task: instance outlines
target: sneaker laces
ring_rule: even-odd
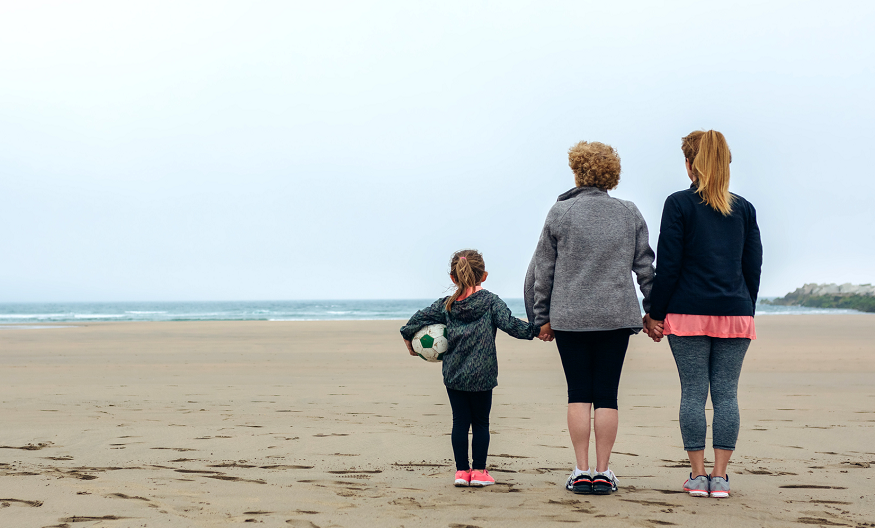
[[[616,476],[613,471],[609,468],[604,472],[598,473],[607,476],[614,484],[618,484],[619,482]]]

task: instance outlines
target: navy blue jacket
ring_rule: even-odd
[[[732,213],[726,217],[705,203],[696,192],[694,183],[689,189],[672,194],[666,200],[662,215],[657,251],[656,274],[651,295],[650,316],[656,320],[663,320],[667,313],[724,316],[753,316],[759,288],[762,262],[762,246],[754,207],[746,199],[733,194]]]

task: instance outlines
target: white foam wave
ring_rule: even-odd
[[[65,313],[58,313],[54,314],[4,314],[0,315],[0,318],[7,319],[45,319],[63,317],[69,317],[73,314]]]
[[[42,329],[72,328],[76,326],[66,325],[4,325],[0,324],[0,330],[17,329],[33,330]]]

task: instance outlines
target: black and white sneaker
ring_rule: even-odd
[[[584,472],[576,476],[573,471],[566,483],[566,489],[577,494],[590,494],[593,492],[592,479],[589,472]]]
[[[592,478],[592,493],[604,495],[617,491],[618,487],[618,481],[615,474],[608,468],[605,472],[597,472]]]

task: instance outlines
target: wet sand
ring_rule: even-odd
[[[764,316],[757,319],[759,338],[748,353],[740,385],[742,431],[730,471],[733,495],[727,500],[692,498],[679,491],[688,471],[677,422],[680,383],[666,342],[654,345],[644,336],[633,337],[620,388],[620,432],[611,465],[620,478],[620,492],[608,497],[575,496],[562,488],[574,459],[565,427],[565,386],[555,344],[519,341],[499,335],[500,386],[495,390],[489,465],[499,484],[485,489],[454,488],[449,436],[450,412],[438,365],[408,356],[397,332],[400,322],[233,322],[105,323],[41,329],[3,328],[0,337],[0,527],[234,526],[249,523],[295,527],[410,526],[476,527],[562,525],[579,522],[609,526],[875,526],[875,315],[843,316]]]

